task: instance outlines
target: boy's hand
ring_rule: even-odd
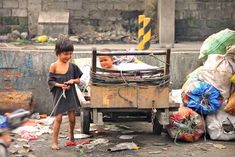
[[[70,85],[75,83],[76,82],[72,79],[66,82],[63,83],[66,85]]]
[[[64,90],[69,90],[70,88],[70,86],[65,84],[63,84],[61,88]]]

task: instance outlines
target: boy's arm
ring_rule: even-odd
[[[51,73],[55,73],[56,71],[56,65],[55,64],[51,64],[51,66],[49,68],[49,72],[50,72],[49,76],[48,80],[48,84],[51,88],[52,89],[55,85],[55,87],[59,87],[62,88],[66,86],[65,84],[58,83],[54,80],[56,79],[50,75]]]
[[[83,73],[82,72],[78,67],[77,65],[73,64],[72,64],[74,68],[74,78],[64,83],[69,84],[75,84],[73,83],[79,84],[80,82],[80,77],[81,77]]]

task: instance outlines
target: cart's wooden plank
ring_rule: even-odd
[[[91,88],[91,108],[137,108],[137,91],[136,86],[113,86],[98,86],[92,85]]]
[[[138,100],[139,100],[138,104],[138,108],[169,108],[169,89],[168,87],[164,87],[148,86],[139,86],[138,89]]]
[[[138,108],[142,109],[161,108],[169,108],[169,88],[167,87],[160,87],[145,85],[147,86],[117,86],[113,85],[107,86],[98,86],[92,85],[91,88],[91,108]]]

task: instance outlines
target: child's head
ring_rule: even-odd
[[[99,58],[100,64],[102,68],[112,68],[113,64],[113,58],[114,57],[110,56],[102,55],[104,56],[99,56]],[[102,49],[101,52],[107,52],[107,53],[112,51],[109,49]]]
[[[72,43],[68,38],[64,37],[60,37],[57,41],[55,47],[56,56],[58,56],[62,61],[66,62],[71,59],[72,54],[74,49],[74,47]]]

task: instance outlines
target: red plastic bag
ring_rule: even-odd
[[[203,120],[201,116],[191,109],[186,107],[181,107],[178,112],[175,112],[170,115],[170,124],[166,127],[168,132],[171,137],[175,139],[179,139],[183,141],[193,142],[198,140],[204,132],[205,128],[205,125]]]

